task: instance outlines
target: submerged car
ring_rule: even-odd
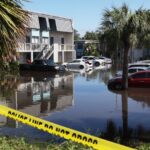
[[[65,70],[64,66],[60,65],[57,64],[52,61],[53,60],[38,59],[39,60],[35,60],[30,64],[20,64],[19,67],[20,71],[27,71],[25,70],[32,71],[51,71],[55,72],[59,71],[63,71]]]
[[[106,63],[104,64],[111,64],[112,62],[113,61],[109,58],[102,56],[101,56],[98,58],[102,60]]]
[[[128,75],[132,74],[133,73],[141,71],[148,70],[148,68],[146,67],[131,67],[129,68],[128,69]],[[118,71],[116,74],[116,76],[122,76],[122,71]]]
[[[150,72],[149,70],[147,71],[142,71],[131,74],[128,78],[128,86],[131,87],[139,87],[146,88],[150,88]],[[123,88],[122,83],[123,83],[122,78],[123,77],[117,77],[110,79],[108,82],[108,88],[110,89],[117,90],[121,90]]]
[[[91,67],[93,66],[93,64],[86,60],[82,59],[76,59],[72,61],[66,64],[65,63],[66,68],[71,69],[69,68],[74,69],[72,68],[76,69],[74,68],[78,69],[81,69]]]
[[[95,67],[102,65],[106,64],[105,63],[104,60],[102,60],[94,56],[82,56],[81,59],[85,60],[93,64],[93,66],[97,66]]]
[[[133,63],[128,65],[129,68],[134,67],[148,67],[146,68],[150,67],[150,64],[149,63],[145,63],[141,62],[143,63],[136,62],[138,63]]]

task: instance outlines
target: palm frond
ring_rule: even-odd
[[[22,3],[22,0],[1,0],[0,3],[0,48],[1,58],[4,58],[4,56],[9,55],[7,56],[14,54],[15,50],[16,52],[16,48],[18,45],[18,39],[25,35],[26,31],[25,25],[26,27],[28,20],[29,17],[28,12],[27,12],[21,8]]]

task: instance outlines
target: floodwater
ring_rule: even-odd
[[[118,137],[122,139],[132,139],[150,141],[150,89],[130,88],[125,91],[109,91],[107,88],[107,83],[110,77],[114,76],[115,72],[112,68],[106,66],[98,69],[86,71],[82,70],[73,70],[73,72],[62,74],[52,74],[48,72],[43,73],[25,72],[21,73],[20,76],[5,76],[0,78],[0,104],[13,108],[18,110],[44,119],[64,126],[88,133],[92,135],[98,136],[100,135],[107,139],[112,139]],[[0,116],[0,134],[3,135],[22,136],[27,138],[36,139],[43,141],[48,141],[52,138],[49,134],[34,128],[2,116]]]

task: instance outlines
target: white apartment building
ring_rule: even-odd
[[[25,63],[30,58],[31,62],[35,59],[50,59],[54,61],[56,63],[61,63],[70,61],[73,59],[75,59],[76,55],[74,48],[74,31],[71,19],[63,18],[61,17],[44,14],[40,13],[30,12],[30,19],[27,28],[27,32],[26,36],[19,40],[19,46],[17,50],[19,57],[20,64],[21,63]]]

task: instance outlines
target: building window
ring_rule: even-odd
[[[61,38],[61,50],[64,50],[64,38]]]
[[[61,38],[61,44],[64,44],[64,38]]]
[[[54,37],[50,37],[50,45],[53,45],[54,43]]]
[[[52,31],[56,31],[56,23],[54,19],[49,19],[50,30]]]
[[[31,31],[31,35],[34,36],[35,36],[39,37],[40,35],[40,31],[35,29],[32,29]]]
[[[39,18],[39,22],[41,31],[42,30],[47,30],[47,25],[46,18],[40,17]]]
[[[49,35],[49,31],[42,31],[42,37],[47,37],[48,39]]]
[[[77,45],[77,49],[83,49],[83,44],[82,43],[78,43]]]
[[[32,43],[37,43],[35,44],[39,43],[39,37],[33,36],[32,39]]]
[[[48,44],[49,42],[48,43],[48,38],[46,37],[42,37],[42,43],[44,44]]]
[[[26,43],[31,43],[31,39],[30,36],[26,36]]]

